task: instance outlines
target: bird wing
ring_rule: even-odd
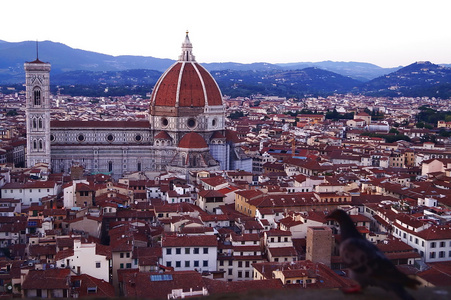
[[[349,238],[343,242],[340,248],[342,259],[354,273],[354,279],[363,284],[376,285],[388,287],[399,284],[406,286],[415,286],[417,282],[398,270],[394,264],[388,259],[385,256],[375,245],[363,238]]]

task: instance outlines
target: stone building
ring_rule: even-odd
[[[192,45],[187,34],[182,45],[182,53],[179,58],[160,78],[155,86],[151,97],[148,120],[127,122],[119,121],[66,121],[50,120],[50,103],[49,80],[50,64],[36,60],[25,64],[27,99],[26,113],[27,119],[27,166],[31,167],[40,162],[48,163],[54,172],[69,173],[72,166],[76,164],[81,166],[89,173],[108,173],[117,179],[127,172],[146,171],[173,171],[187,175],[191,171],[210,170],[232,170],[239,169],[251,172],[252,160],[245,155],[235,134],[225,128],[225,108],[221,91],[211,74],[196,61],[192,51]]]

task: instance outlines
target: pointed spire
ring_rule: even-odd
[[[186,31],[186,35],[184,43],[182,45],[182,53],[179,57],[179,61],[195,61],[195,57],[192,53],[192,45],[189,39],[188,32],[189,31]]]
[[[43,63],[43,62],[39,60],[39,44],[37,38],[36,41],[36,59],[33,61],[29,63]]]

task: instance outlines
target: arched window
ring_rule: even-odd
[[[33,94],[34,105],[40,106],[41,104],[41,90],[39,88],[35,88],[37,89],[34,89]]]
[[[33,148],[36,149],[37,149],[37,142],[35,139],[33,142]]]
[[[108,164],[108,172],[112,172],[113,170],[113,165],[112,161],[109,161]]]
[[[41,140],[39,140],[39,149],[42,150],[43,148],[43,141]]]
[[[32,126],[34,129],[38,127],[37,126],[36,118],[33,118],[32,121]]]
[[[43,127],[43,123],[42,118],[39,118],[38,121],[38,126],[41,130]]]
[[[138,162],[137,165],[137,171],[139,171],[140,173],[141,169],[141,162]]]

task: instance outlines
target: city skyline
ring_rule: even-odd
[[[112,55],[134,55],[176,59],[179,54],[180,40],[188,29],[194,48],[194,54],[199,62],[235,62],[242,63],[265,62],[271,63],[314,62],[327,60],[368,62],[383,67],[395,67],[425,60],[438,64],[451,62],[448,57],[451,50],[451,34],[447,29],[447,9],[451,4],[442,0],[431,1],[426,4],[422,1],[379,1],[375,3],[367,1],[283,1],[278,5],[268,1],[255,1],[216,3],[209,1],[197,1],[190,3],[176,0],[155,3],[146,1],[131,1],[126,4],[102,1],[82,1],[75,2],[65,1],[43,1],[38,4],[28,1],[2,3],[4,14],[0,22],[1,27],[10,29],[1,33],[0,40],[18,42],[28,40],[49,40],[66,44],[70,47]]]

